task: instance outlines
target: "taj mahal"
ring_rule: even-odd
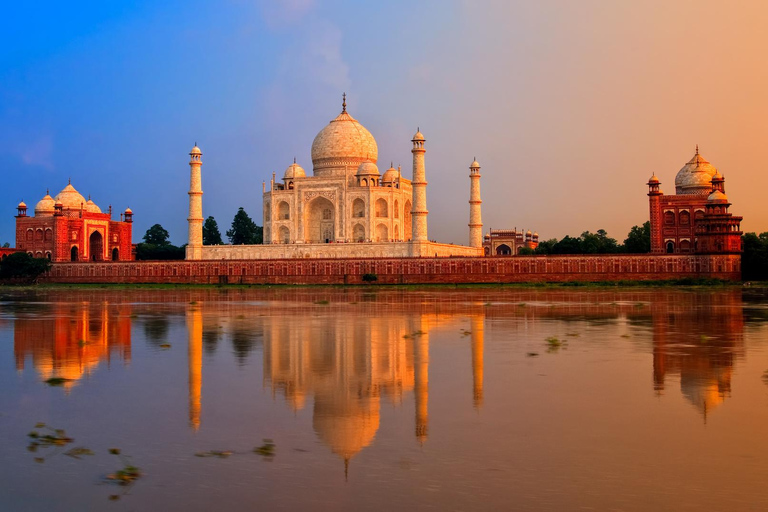
[[[392,166],[381,174],[377,165],[378,149],[374,136],[347,111],[345,94],[341,113],[318,133],[311,146],[312,172],[311,176],[295,161],[286,168],[281,180],[273,173],[269,185],[263,184],[263,245],[203,245],[202,180],[202,152],[196,144],[190,153],[189,230],[186,260],[318,258],[346,258],[483,256],[480,186],[480,166],[476,160],[470,165],[469,246],[438,243],[428,239],[427,181],[425,165],[426,139],[419,129],[411,139],[413,160],[411,179],[404,178],[400,169]]]

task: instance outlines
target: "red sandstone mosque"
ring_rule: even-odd
[[[679,171],[675,179],[675,195],[665,195],[660,188],[661,183],[654,173],[648,182],[651,232],[651,253],[688,254],[739,254],[742,250],[740,223],[743,217],[733,216],[728,210],[731,205],[725,192],[724,178],[714,166],[700,155],[697,145],[695,155]]]
[[[53,198],[48,193],[35,205],[34,216],[27,216],[27,206],[22,200],[17,207],[16,226],[16,250],[25,252],[36,257],[45,257],[54,262],[107,261],[132,261],[132,219],[133,213],[129,207],[120,216],[120,221],[112,220],[112,206],[105,214],[90,198],[86,200],[70,183]]]

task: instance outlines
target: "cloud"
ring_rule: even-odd
[[[49,135],[45,135],[28,141],[16,150],[18,154],[25,165],[42,167],[48,170],[53,170],[52,152],[53,146],[52,139]]]

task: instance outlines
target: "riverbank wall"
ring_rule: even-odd
[[[372,284],[399,284],[552,283],[618,281],[658,281],[686,279],[717,279],[735,281],[741,280],[741,255],[647,255],[589,255],[450,258],[309,259],[257,260],[144,261],[122,262],[54,263],[50,271],[38,279],[42,283],[199,284]]]

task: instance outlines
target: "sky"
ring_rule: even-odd
[[[315,135],[341,111],[341,93],[347,92],[348,111],[377,138],[381,172],[393,161],[411,178],[411,139],[418,126],[425,136],[429,238],[444,242],[468,243],[469,165],[475,157],[481,165],[484,228],[537,230],[543,240],[603,229],[621,242],[632,226],[648,221],[647,179],[656,172],[666,193],[673,193],[675,173],[693,156],[695,146],[724,176],[733,214],[744,216],[743,231],[768,232],[768,210],[764,199],[768,178],[761,155],[768,140],[768,2],[704,0],[582,1],[440,0],[362,2],[349,0],[87,1],[42,1],[6,4],[0,24],[0,201],[7,213],[0,217],[0,241],[14,244],[16,204],[23,199],[32,210],[48,189],[55,196],[68,182],[105,210],[112,204],[115,217],[128,206],[134,211],[134,243],[156,222],[167,228],[174,244],[186,243],[190,150],[196,141],[203,153],[203,216],[214,215],[223,234],[241,205],[261,225],[262,185],[275,171],[279,179],[293,159],[310,171],[310,148]]]

